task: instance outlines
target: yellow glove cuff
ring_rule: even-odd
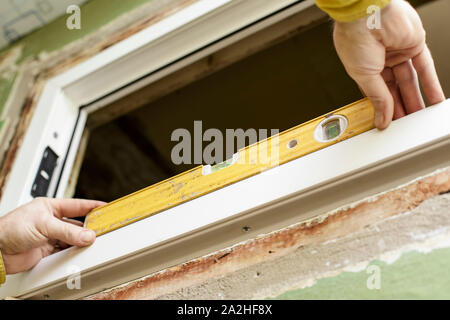
[[[337,21],[344,22],[349,22],[354,21],[367,16],[374,12],[368,12],[368,8],[371,6],[378,6],[380,10],[389,4],[391,0],[315,0],[318,7],[329,14],[331,18]]]
[[[4,283],[5,283],[6,279],[6,270],[4,264],[2,255],[0,250],[0,285]]]

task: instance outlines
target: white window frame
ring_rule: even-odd
[[[356,137],[219,190],[102,236],[89,248],[71,248],[45,258],[31,271],[8,277],[6,285],[0,288],[0,297],[13,296],[28,298],[78,298],[137,278],[166,267],[229,245],[240,239],[245,239],[263,232],[269,232],[313,216],[388,187],[397,186],[415,177],[450,165],[448,154],[450,142],[450,101],[393,122],[389,129],[382,132],[372,130]],[[0,206],[0,214],[4,214],[22,204],[32,200],[30,192],[45,147],[50,146],[60,157],[50,189],[59,198],[64,194],[88,114],[128,93],[159,79],[239,39],[313,5],[313,1],[280,0],[274,1],[248,0],[200,0],[190,6],[107,49],[47,82],[11,171]],[[342,191],[342,197],[330,195],[326,204],[312,201],[313,196],[374,174],[385,172],[353,194]],[[68,290],[65,284],[73,269],[73,265],[82,273],[82,290]],[[293,209],[292,204],[308,201],[311,207],[300,213]],[[410,168],[400,174],[391,169],[399,162],[410,164]],[[417,158],[437,150],[438,156],[427,162],[417,162]],[[269,213],[280,209],[287,213],[275,220]],[[243,223],[252,225],[253,231],[242,233]],[[361,152],[370,146],[378,152]],[[226,37],[241,29],[240,36]],[[189,249],[183,248],[183,242],[192,244]],[[211,245],[205,239],[209,237],[215,239]],[[218,234],[220,230],[228,230],[226,235]]]

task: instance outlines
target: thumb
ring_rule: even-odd
[[[75,225],[70,223],[65,222],[53,216],[47,223],[46,228],[47,232],[46,236],[51,239],[59,240],[68,244],[77,246],[81,247],[91,245],[95,240],[96,235],[94,231],[84,228]]]
[[[379,129],[383,129],[387,127],[391,122],[393,117],[394,109],[394,101],[392,96],[381,74],[374,75],[369,75],[357,76],[353,77],[364,93],[370,100],[374,108],[375,114],[375,126]]]

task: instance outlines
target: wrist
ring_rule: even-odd
[[[374,5],[370,5],[364,10],[365,14],[360,14],[357,19],[352,19],[342,20],[334,19],[336,24],[338,24],[344,27],[351,27],[356,25],[360,25],[368,27],[365,29],[370,29],[370,25],[378,19],[380,19],[384,16],[388,15],[390,11],[392,11],[394,6],[395,8],[398,4],[398,2],[403,2],[403,0],[390,0],[386,4],[382,6]]]
[[[353,22],[366,17],[372,14],[372,9],[377,8],[380,10],[386,7],[392,2],[401,0],[369,0],[347,1],[342,1],[338,4],[335,3],[328,0],[316,0],[317,6],[329,14],[329,16],[337,22]]]

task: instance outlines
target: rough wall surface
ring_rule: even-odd
[[[450,195],[446,194],[426,201],[415,209],[381,221],[366,227],[359,231],[337,239],[302,247],[293,253],[274,261],[262,263],[215,280],[210,280],[200,285],[184,289],[159,297],[163,299],[213,299],[217,298],[236,299],[269,298],[288,299],[381,299],[450,298],[450,273],[448,266],[450,259]],[[379,285],[374,279],[379,276]]]
[[[446,265],[450,260],[450,167],[398,188],[376,195],[305,222],[245,242],[226,249],[89,297],[89,299],[211,299],[304,298],[450,298],[450,274]]]

